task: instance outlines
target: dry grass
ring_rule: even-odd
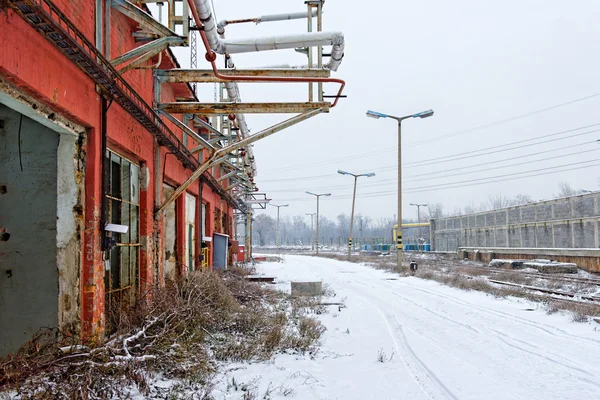
[[[313,349],[325,329],[318,321],[310,316],[310,307],[318,305],[320,300],[299,302],[283,294],[242,279],[251,271],[235,268],[220,275],[212,272],[195,275],[179,282],[171,282],[140,301],[133,307],[123,310],[116,334],[104,343],[91,344],[64,355],[58,348],[73,343],[54,330],[43,331],[17,353],[0,361],[0,392],[10,390],[17,393],[21,398],[42,399],[99,399],[128,397],[132,388],[149,398],[175,398],[186,397],[186,391],[194,391],[194,398],[210,398],[212,378],[217,369],[217,360],[266,360],[277,352],[307,352]],[[158,376],[179,382],[167,390],[155,384]]]
[[[553,314],[560,311],[567,311],[571,313],[573,322],[587,322],[590,317],[600,316],[600,304],[566,301],[562,301],[518,287],[508,286],[499,286],[486,281],[488,277],[502,281],[530,286],[537,280],[533,277],[527,276],[517,271],[504,271],[497,274],[483,267],[478,267],[462,265],[458,260],[449,265],[450,257],[446,256],[441,263],[436,260],[420,260],[418,270],[413,274],[418,278],[437,281],[442,284],[464,290],[473,290],[489,294],[495,297],[502,298],[512,296],[536,302],[543,303],[548,314]],[[371,267],[397,273],[402,276],[412,275],[406,266],[398,270],[395,258],[389,258],[362,256],[353,256],[350,261],[362,263]],[[595,285],[583,283],[567,283],[557,280],[547,280],[546,287],[555,290],[565,290],[565,285],[570,285],[569,290],[579,293],[587,293],[595,291]],[[347,257],[336,255],[329,255],[325,257],[348,261]],[[407,262],[407,257],[402,261]]]

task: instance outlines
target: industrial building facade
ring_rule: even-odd
[[[74,31],[82,33],[90,44],[95,42],[97,11],[93,1],[57,0],[53,3],[35,2],[40,8],[30,7],[24,2],[1,3],[0,24],[2,47],[0,54],[0,224],[2,230],[0,296],[1,355],[14,351],[41,326],[58,327],[66,334],[99,337],[110,323],[110,310],[145,293],[153,284],[200,269],[202,263],[212,265],[209,239],[214,233],[232,234],[233,210],[241,206],[226,190],[228,179],[217,182],[222,169],[216,168],[188,186],[183,194],[158,215],[154,212],[189,176],[205,154],[189,152],[199,144],[168,120],[161,122],[173,136],[158,135],[130,110],[126,102],[138,102],[137,95],[148,104],[152,104],[154,93],[153,71],[149,68],[131,69],[122,74],[123,80],[136,95],[120,102],[105,93],[109,86],[102,87],[80,67],[91,61],[76,53],[86,46]],[[108,61],[137,47],[135,32],[140,31],[136,22],[116,10],[102,7],[102,14],[111,21],[103,26],[110,26],[110,47],[101,52]],[[192,100],[195,94],[187,83],[162,84],[161,95],[164,101]],[[161,69],[177,68],[177,63],[168,48],[146,62]],[[67,34],[75,45],[72,57],[65,56],[56,46],[72,46],[58,36]],[[105,231],[106,224],[129,227],[126,233]],[[47,14],[53,18],[54,26],[43,19]],[[57,10],[45,8],[52,3]]]
[[[215,22],[211,4],[205,0],[92,0],[0,0],[0,274],[0,356],[15,351],[42,326],[57,327],[62,333],[84,341],[106,338],[122,304],[132,304],[166,282],[206,268],[227,266],[237,252],[235,225],[245,228],[246,261],[251,254],[250,237],[253,205],[264,207],[269,200],[255,186],[256,167],[251,143],[333,108],[341,97],[346,82],[329,76],[343,61],[344,41],[342,32],[322,32],[322,0],[305,1],[306,12],[271,15],[245,20]],[[311,68],[236,70],[230,53],[305,48]],[[237,82],[308,83],[308,101],[293,103],[242,103]],[[285,35],[270,38],[226,41],[225,25],[248,21],[282,21],[309,18],[308,33]],[[243,113],[297,114],[250,136]],[[198,82],[219,86],[220,100],[203,104],[195,93]],[[170,48],[190,46],[190,69],[181,68]],[[206,48],[205,60],[212,68],[204,70],[197,69],[197,46]],[[154,18],[148,7],[151,2],[160,16],[167,5],[166,20]],[[336,84],[337,94],[324,96],[323,84]],[[227,68],[216,69],[217,55],[223,56]],[[324,45],[331,45],[328,63],[323,63]],[[317,17],[317,32],[312,31],[312,18]],[[336,98],[331,104],[324,97]]]

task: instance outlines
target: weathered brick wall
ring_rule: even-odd
[[[474,214],[432,220],[431,240],[433,251],[454,251],[459,247],[502,247],[525,248],[599,248],[600,218],[600,193],[595,192],[581,195],[534,203]]]

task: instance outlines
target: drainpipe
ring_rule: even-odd
[[[101,250],[106,251],[105,235],[104,228],[107,222],[107,197],[109,181],[109,162],[106,157],[107,145],[107,114],[109,105],[105,97],[101,97],[101,166],[102,188],[101,211],[100,219],[101,239]]]

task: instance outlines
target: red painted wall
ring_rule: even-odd
[[[101,149],[101,100],[92,81],[36,31],[11,10],[0,11],[0,26],[2,49],[0,53],[0,74],[25,90],[37,99],[47,104],[62,115],[87,128],[85,147],[86,176],[85,181],[85,231],[82,239],[81,302],[82,333],[88,337],[101,337],[104,326],[104,272],[101,250],[102,231],[101,222],[102,185],[101,168],[103,156]],[[161,263],[163,226],[161,219],[154,219],[156,183],[162,192],[162,178],[176,187],[190,176],[191,171],[185,169],[173,155],[168,155],[164,148],[159,149],[158,160],[155,160],[155,142],[153,136],[115,102],[107,112],[107,147],[139,164],[148,178],[140,190],[140,233],[141,241],[139,275],[141,293],[145,293],[155,279],[154,272],[156,263]],[[95,38],[95,2],[80,0],[53,0],[56,4],[92,43]],[[140,45],[131,36],[137,25],[117,11],[111,10],[110,54],[107,58],[114,58]],[[150,105],[153,100],[153,81],[151,69],[129,71],[123,76]],[[212,236],[215,224],[213,217],[215,208],[221,208],[232,221],[232,210],[205,183],[202,193],[202,201],[207,204],[207,235]],[[162,87],[162,101],[175,101],[175,97],[192,96],[185,84],[171,84]],[[178,245],[178,260],[185,260],[183,240],[185,218],[177,218]],[[173,68],[177,65],[164,51],[160,68]],[[178,216],[185,216],[185,196],[178,200]],[[196,181],[187,191],[200,196],[200,184]],[[167,123],[174,133],[182,140],[182,131]],[[200,234],[200,211],[197,211],[198,238]],[[193,148],[198,144],[189,137],[188,147]],[[154,171],[157,161],[160,165],[160,171]],[[200,254],[199,239],[196,254]],[[152,63],[159,61],[156,56]]]

